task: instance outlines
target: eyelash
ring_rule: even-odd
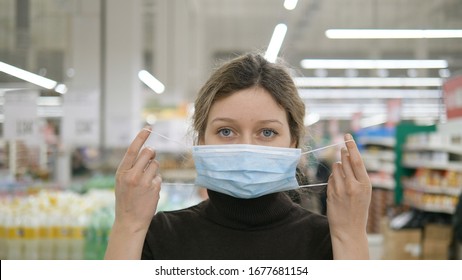
[[[273,129],[267,128],[265,128],[261,130],[261,134],[262,133],[266,131],[269,131],[273,133],[274,134],[268,137],[264,137],[266,138],[270,138],[275,136],[279,134],[278,132]]]
[[[264,139],[262,140],[269,140],[273,138],[279,134],[277,131],[271,128],[264,128],[260,130],[260,135],[262,135]],[[230,128],[224,127],[222,128],[217,129],[217,135],[227,138],[231,137],[234,135],[229,135],[227,136],[222,134],[224,130],[228,130],[230,133],[231,134],[235,132]],[[272,134],[269,136],[265,136],[262,134],[266,131],[270,131]]]
[[[230,136],[226,136],[222,135],[222,132],[225,130],[229,130],[232,134],[233,132],[233,130],[229,128],[223,127],[225,128],[220,128],[217,130],[217,134],[218,134],[224,137],[228,137]]]
[[[267,138],[269,139],[279,134],[276,130],[269,128],[263,128],[265,129],[261,129],[260,134],[262,134],[266,131],[270,131],[272,134],[271,136],[265,137],[263,138]],[[222,133],[225,129],[226,130],[230,131],[230,133],[234,133],[234,131],[230,128],[229,128],[223,127],[225,128],[221,128],[217,129],[217,134],[224,137],[231,137],[229,136],[222,135]]]

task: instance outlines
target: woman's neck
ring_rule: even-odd
[[[239,228],[252,228],[264,226],[271,226],[284,218],[287,214],[295,205],[285,193],[275,193],[252,199],[241,199],[237,198],[210,190],[208,190],[209,200],[209,204],[206,210],[208,216],[216,222],[228,227]]]

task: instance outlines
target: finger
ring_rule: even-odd
[[[334,195],[339,194],[342,189],[342,183],[344,180],[343,171],[340,169],[342,169],[341,164],[340,162],[337,162],[332,165],[332,173],[329,177],[328,184],[327,195],[332,197]]]
[[[151,182],[158,173],[159,165],[158,161],[154,160],[153,160],[149,162],[147,167],[145,168],[143,176],[143,180],[145,180],[149,182]]]
[[[327,198],[328,200],[331,195],[331,194],[334,190],[333,189],[335,186],[335,180],[333,174],[331,173],[328,179],[327,193]]]
[[[350,162],[350,157],[346,148],[344,146],[341,150],[341,158],[343,171],[345,175],[345,177],[353,178],[357,179],[355,177],[355,175]]]
[[[119,165],[119,169],[121,169],[125,170],[130,169],[134,165],[137,158],[140,150],[146,140],[149,136],[150,134],[150,130],[146,129],[142,129],[137,135],[128,148],[120,164]]]
[[[360,154],[355,142],[354,141],[351,135],[352,134],[345,134],[346,148],[347,146],[349,157],[349,162],[354,173],[356,178],[360,181],[367,180],[369,179],[367,172]]]
[[[345,177],[345,173],[343,171],[343,164],[339,161],[337,162],[335,162],[332,168],[332,173],[336,179],[344,179]]]
[[[143,148],[135,162],[132,168],[135,172],[136,174],[141,175],[155,158],[155,152],[152,148],[148,147],[144,147],[146,148]]]
[[[152,180],[152,185],[157,193],[158,196],[161,189],[162,178],[161,177],[158,173]]]
[[[344,180],[345,176],[345,174],[343,170],[342,163],[340,162],[335,162],[333,165],[332,169],[332,173],[333,177],[336,182],[341,182]]]
[[[158,173],[153,179],[152,181],[153,185],[160,188],[162,182],[162,178]]]

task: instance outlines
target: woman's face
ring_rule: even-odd
[[[222,99],[215,101],[211,107],[207,120],[207,124],[203,138],[199,143],[205,145],[230,144],[248,144],[281,147],[295,147],[295,141],[291,140],[291,136],[286,113],[284,109],[280,107],[268,92],[259,86],[238,91]]]

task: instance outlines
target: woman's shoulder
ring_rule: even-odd
[[[182,222],[185,221],[187,222],[197,218],[201,218],[201,213],[208,203],[208,200],[206,200],[194,205],[186,208],[174,210],[162,211],[157,212],[154,216],[152,220],[151,224],[168,223]]]

